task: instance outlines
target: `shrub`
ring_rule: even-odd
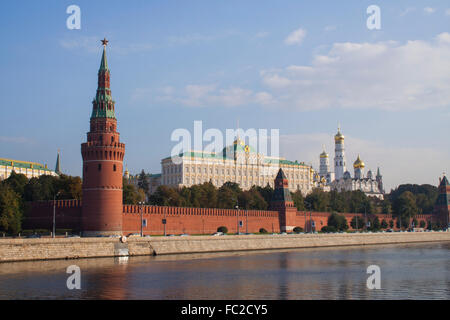
[[[420,228],[425,228],[426,224],[424,220],[421,220],[420,223]]]
[[[297,226],[297,228],[296,226],[293,230],[294,233],[298,233],[303,232],[303,228]]]
[[[333,226],[326,226],[322,227],[321,231],[325,233],[337,232],[336,231],[338,230]]]
[[[268,233],[266,229],[262,228],[260,230],[259,228],[259,233],[264,234]]]
[[[337,214],[338,213],[334,212],[329,216],[328,220],[327,225],[331,227],[334,227],[335,230],[344,231],[348,229],[348,224],[346,219],[345,216]]]
[[[228,230],[226,226],[220,226],[219,228],[218,226],[217,232],[221,232],[225,234],[228,233]]]

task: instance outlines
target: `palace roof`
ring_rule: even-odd
[[[48,169],[46,165],[43,165],[39,163],[24,161],[7,159],[3,158],[0,158],[0,165],[3,166],[8,166],[20,168],[36,169],[37,170],[51,171],[52,170]]]

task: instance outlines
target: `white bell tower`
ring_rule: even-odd
[[[336,135],[335,136],[335,156],[334,160],[335,172],[335,179],[338,180],[343,178],[344,174],[346,171],[346,159],[345,157],[344,136],[340,131],[340,126],[338,126],[338,131]]]

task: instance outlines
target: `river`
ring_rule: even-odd
[[[422,299],[450,299],[450,242],[421,244],[309,249],[237,253],[205,254],[146,257],[112,258],[4,263],[0,263],[0,299],[226,299]],[[81,289],[69,290],[66,285],[67,277],[66,268],[71,265],[79,266],[81,273]],[[367,267],[371,265],[379,265],[381,273],[381,289],[368,289],[366,283],[368,276]]]

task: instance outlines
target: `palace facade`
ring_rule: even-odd
[[[161,184],[173,187],[186,187],[211,181],[214,186],[219,187],[228,182],[238,183],[243,190],[247,190],[254,186],[264,187],[268,185],[274,188],[274,180],[280,168],[282,168],[286,176],[290,181],[289,189],[293,192],[300,190],[304,195],[310,193],[316,185],[316,173],[312,167],[303,163],[287,160],[283,158],[269,157],[255,151],[253,147],[245,144],[239,137],[231,145],[226,147],[219,153],[189,151],[181,154],[173,161],[173,157],[167,157],[161,161],[162,171],[161,180]]]
[[[0,181],[8,178],[13,171],[17,174],[23,174],[29,179],[43,175],[59,176],[60,172],[60,163],[59,152],[58,154],[55,172],[47,167],[47,165],[40,164],[40,163],[8,159],[0,158]]]

